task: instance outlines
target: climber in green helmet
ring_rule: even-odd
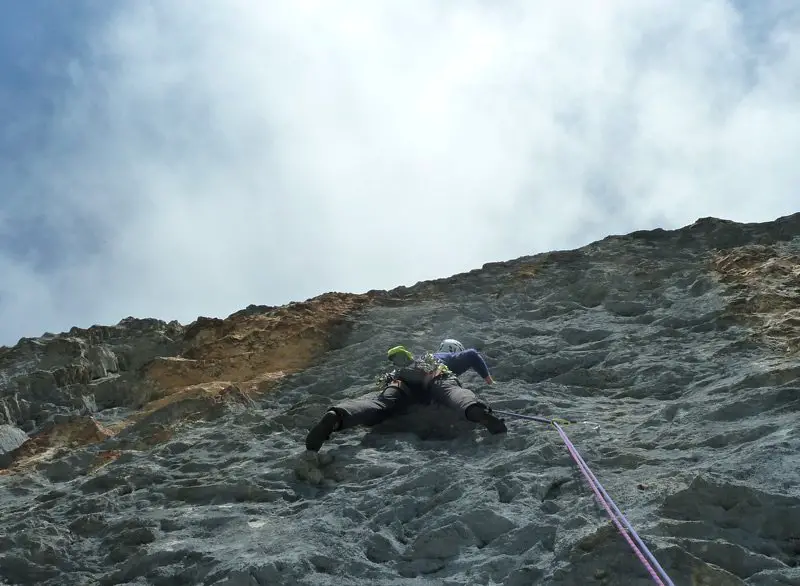
[[[361,425],[369,427],[377,424],[401,412],[413,404],[439,404],[461,413],[465,419],[484,426],[492,435],[508,432],[505,423],[493,415],[489,406],[478,398],[472,391],[463,387],[456,374],[448,365],[449,360],[462,373],[470,367],[471,354],[461,360],[455,360],[449,347],[440,347],[440,351],[435,354],[428,353],[417,357],[400,344],[388,349],[387,358],[395,367],[383,380],[382,389],[377,396],[346,400],[334,405],[327,410],[321,419],[308,433],[305,444],[308,451],[317,452],[334,431],[339,431]],[[479,355],[483,368],[479,365],[477,369],[490,385],[493,381]],[[462,345],[460,354],[464,352]]]

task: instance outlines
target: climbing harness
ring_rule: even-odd
[[[641,539],[635,530],[608,494],[605,489],[586,463],[561,426],[576,422],[572,420],[525,415],[509,412],[493,410],[493,413],[545,423],[555,427],[573,459],[576,463],[598,499],[605,509],[614,524],[628,543],[656,583],[662,586],[675,586],[662,567]]]

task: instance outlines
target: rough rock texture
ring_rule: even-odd
[[[0,353],[0,584],[209,585],[444,584],[642,585],[653,583],[592,495],[554,429],[538,423],[509,418],[507,436],[494,437],[442,410],[425,407],[371,429],[354,429],[335,434],[323,450],[324,466],[310,469],[301,457],[305,433],[332,401],[372,393],[388,347],[401,342],[417,351],[434,348],[442,337],[455,337],[483,352],[499,384],[489,388],[472,372],[461,378],[499,409],[577,419],[565,431],[677,586],[800,585],[800,430],[800,213],[765,224],[741,224],[708,218],[676,231],[655,230],[610,237],[585,247],[492,264],[463,275],[367,295],[332,294],[282,307],[251,306],[223,320],[201,318],[189,325],[128,318],[118,324],[26,339]]]

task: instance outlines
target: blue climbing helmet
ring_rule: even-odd
[[[441,343],[437,352],[442,353],[452,353],[461,352],[465,350],[464,346],[458,340],[452,339],[444,339]]]

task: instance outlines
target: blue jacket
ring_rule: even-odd
[[[468,349],[460,352],[448,353],[443,352],[439,353],[434,353],[434,357],[442,361],[457,377],[471,368],[480,376],[485,379],[490,375],[489,370],[485,362],[479,353],[474,349]]]

